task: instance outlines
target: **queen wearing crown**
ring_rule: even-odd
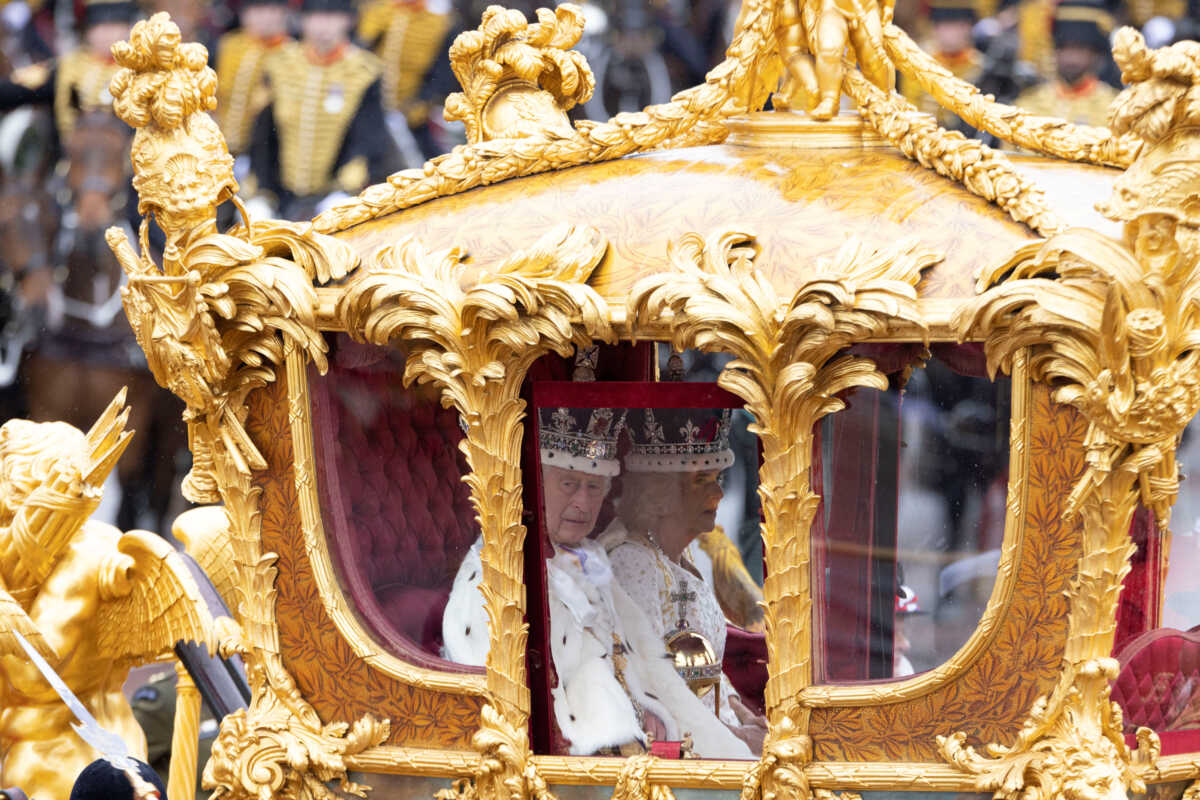
[[[729,409],[645,409],[631,411],[629,432],[632,445],[626,455],[622,494],[617,503],[617,517],[601,536],[620,586],[649,617],[650,624],[670,655],[678,673],[720,720],[757,752],[766,730],[760,718],[745,707],[722,670],[726,639],[726,617],[714,581],[713,540],[733,550],[738,569],[744,570],[735,547],[714,524],[723,494],[720,481],[723,471],[735,464],[729,440],[730,416]]]
[[[591,537],[620,466],[616,445],[625,417],[611,409],[557,409],[541,409],[538,429],[544,527],[553,552],[546,562],[551,657],[559,684],[552,689],[554,719],[573,755],[638,752],[647,745],[647,730],[659,738],[678,741],[690,733],[696,755],[711,758],[751,758],[750,749],[705,706],[674,667],[657,627],[615,578],[605,547]],[[461,663],[484,665],[488,645],[487,620],[478,586],[481,578],[480,543],[475,543],[459,568],[442,622],[446,657]]]

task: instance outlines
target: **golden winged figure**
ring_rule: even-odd
[[[136,757],[146,758],[146,741],[121,690],[130,666],[166,658],[180,639],[213,645],[213,621],[181,556],[161,537],[145,531],[122,533],[110,525],[87,519],[100,502],[102,484],[133,434],[123,429],[128,415],[123,390],[86,435],[70,425],[13,420],[0,427],[0,756],[5,785],[18,785],[33,798],[67,798],[76,775],[98,755],[72,731],[73,716],[8,632],[20,631],[36,646],[103,727],[123,737]]]

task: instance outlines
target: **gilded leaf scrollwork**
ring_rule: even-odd
[[[565,112],[591,97],[596,82],[582,54],[570,50],[583,33],[584,20],[582,8],[566,2],[553,10],[537,9],[538,22],[529,25],[521,11],[492,6],[485,10],[479,29],[459,34],[450,50],[450,63],[464,91],[448,95],[445,106],[445,119],[463,121],[469,142],[476,143],[492,139],[551,134],[571,136],[572,128]]]
[[[1120,241],[1075,228],[1024,247],[979,280],[980,298],[957,319],[960,335],[985,334],[990,370],[1009,369],[1014,351],[1029,346],[1032,375],[1053,387],[1055,401],[1076,407],[1090,423],[1085,440],[1088,467],[1069,498],[1068,511],[1081,519],[1082,555],[1070,592],[1069,630],[1060,680],[1050,695],[1037,700],[1013,746],[988,745],[986,756],[965,745],[963,733],[938,738],[943,755],[953,764],[978,776],[977,786],[1005,797],[1116,797],[1145,789],[1139,773],[1159,756],[1158,736],[1140,727],[1135,752],[1125,744],[1122,712],[1109,698],[1109,683],[1119,668],[1112,656],[1119,594],[1135,548],[1127,532],[1138,503],[1153,511],[1160,528],[1165,532],[1180,480],[1174,454],[1182,431],[1200,407],[1200,221],[1191,205],[1200,188],[1200,109],[1187,102],[1200,84],[1200,61],[1192,48],[1178,46],[1150,52],[1140,34],[1125,28],[1117,34],[1114,54],[1129,86],[1112,104],[1114,133],[1136,133],[1147,145],[1115,184],[1112,197],[1097,208],[1125,227]]]
[[[520,462],[525,404],[519,393],[526,371],[536,358],[551,351],[565,356],[597,339],[614,340],[606,303],[586,282],[608,245],[592,228],[560,226],[534,244],[468,279],[461,250],[428,253],[412,238],[383,249],[351,279],[335,310],[338,318],[354,338],[380,345],[403,339],[409,348],[405,380],[432,383],[441,390],[444,404],[457,410],[467,435],[461,446],[469,465],[468,483],[483,535],[481,589],[489,619],[490,645],[486,663],[488,704],[473,743],[483,757],[471,791],[487,798],[541,798],[548,792],[532,764],[526,727],[531,707],[524,662],[526,635],[522,550],[526,530],[521,521],[522,498]]]
[[[766,695],[769,731],[762,759],[747,777],[742,797],[808,798],[811,794],[803,768],[813,752],[807,729],[808,712],[796,698],[812,681],[810,543],[808,531],[819,502],[810,482],[812,430],[819,419],[844,407],[839,393],[858,386],[886,388],[888,381],[871,360],[844,352],[852,343],[885,334],[899,320],[924,327],[916,305],[915,287],[923,269],[941,259],[908,241],[883,251],[869,251],[851,240],[832,258],[814,265],[814,276],[782,303],[774,287],[755,263],[758,248],[752,235],[731,230],[709,236],[687,235],[670,248],[668,256],[675,271],[647,277],[634,286],[627,304],[632,326],[663,319],[671,326],[673,347],[725,352],[736,357],[721,373],[719,384],[744,399],[756,422],[751,429],[759,435],[763,453],[760,480],[767,576],[764,586],[769,672]]]
[[[249,708],[226,717],[205,772],[205,782],[219,797],[254,798],[266,795],[332,797],[325,783],[339,779],[344,790],[361,795],[364,789],[348,781],[343,757],[381,742],[389,725],[367,715],[354,723],[322,723],[303,698],[281,660],[275,616],[275,554],[261,552],[260,493],[252,477],[268,465],[245,428],[247,395],[271,382],[289,352],[302,352],[323,370],[326,346],[314,323],[317,300],[312,281],[343,277],[358,260],[347,245],[314,233],[310,225],[281,222],[252,222],[237,199],[231,159],[219,129],[206,112],[214,107],[216,82],[203,46],[181,42],[180,30],[162,12],[134,26],[129,40],[113,47],[120,68],[110,85],[116,113],[136,130],[131,151],[143,222],[137,251],[118,228],[105,235],[129,279],[121,295],[133,329],[157,381],[184,400],[194,466],[184,483],[185,495],[198,502],[223,502],[229,534],[206,539],[227,544],[235,568],[235,625],[223,638],[223,650],[243,654],[253,697]],[[217,232],[216,208],[230,199],[242,213],[244,224],[228,233]],[[161,267],[154,261],[148,233],[151,216],[166,234]]]

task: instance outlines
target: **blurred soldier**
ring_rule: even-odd
[[[112,97],[109,93],[109,82],[118,69],[111,55],[112,45],[127,38],[132,23],[139,13],[137,4],[128,0],[84,0],[82,21],[83,42],[81,47],[62,56],[54,64],[20,70],[8,81],[0,83],[0,112],[28,104],[51,103],[60,141],[66,142],[79,115],[96,110],[111,110]]]
[[[372,0],[363,6],[358,27],[359,38],[373,50],[383,63],[382,89],[384,106],[387,112],[401,114],[403,119],[396,121],[408,128],[423,158],[431,158],[441,150],[432,143],[428,124],[431,111],[445,99],[425,91],[435,64],[448,58],[454,15],[450,0]]]
[[[933,0],[930,6],[931,41],[925,45],[925,50],[935,57],[939,64],[957,77],[970,83],[978,84],[982,71],[983,55],[974,47],[972,34],[976,19],[974,0]],[[963,130],[967,127],[956,115],[943,109],[916,82],[906,77],[902,84],[903,94],[923,112],[933,114],[942,127],[955,130]]]
[[[1052,30],[1055,46],[1056,78],[1021,94],[1015,104],[1031,113],[1064,118],[1073,123],[1100,126],[1106,126],[1108,107],[1119,92],[1098,78],[1109,50],[1108,35],[1112,28],[1112,16],[1097,3],[1080,0],[1066,0],[1056,9]]]
[[[218,80],[217,119],[232,155],[239,155],[248,148],[254,121],[270,99],[264,83],[265,58],[288,41],[288,0],[243,0],[239,14],[241,27],[222,36],[217,43],[216,69]]]
[[[301,18],[302,41],[285,43],[266,60],[265,71],[271,98],[256,122],[250,148],[251,168],[259,190],[273,196],[276,209],[286,218],[301,219],[311,216],[320,203],[336,193],[357,193],[369,183],[381,181],[399,166],[396,147],[386,125],[382,102],[382,64],[375,55],[350,43],[349,36],[355,17],[349,0],[303,0]]]

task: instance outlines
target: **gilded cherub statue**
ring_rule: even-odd
[[[889,91],[895,86],[894,70],[883,45],[883,27],[891,22],[895,0],[782,0],[776,35],[785,70],[782,85],[772,98],[776,109],[802,108],[818,119],[829,119],[837,113],[841,95],[846,50],[855,58],[864,76],[879,88]]]
[[[121,690],[130,666],[169,657],[178,640],[192,640],[212,646],[213,621],[182,558],[159,536],[142,530],[123,533],[109,525],[87,519],[101,501],[101,486],[133,434],[123,430],[128,413],[121,392],[87,434],[65,424],[12,420],[0,427],[0,757],[5,785],[19,785],[31,798],[67,798],[76,775],[98,755],[72,731],[73,716],[7,631],[19,630],[29,638],[101,724],[127,741],[134,756],[146,758],[146,741]]]

